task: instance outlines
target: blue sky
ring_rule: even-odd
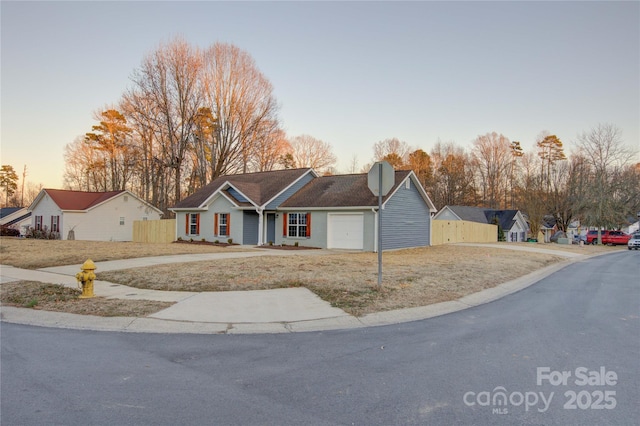
[[[94,111],[117,102],[131,83],[130,76],[148,53],[179,35],[195,46],[206,47],[216,42],[229,42],[248,52],[271,83],[280,106],[280,119],[289,136],[308,134],[331,144],[339,160],[338,171],[346,172],[355,155],[360,166],[372,161],[374,143],[395,137],[428,152],[438,140],[468,147],[477,136],[494,131],[521,142],[526,151],[532,150],[537,136],[545,130],[558,135],[570,150],[578,134],[604,122],[619,126],[626,144],[637,150],[640,144],[640,2],[82,2],[1,2],[1,162],[21,171],[26,163],[28,170],[27,182],[62,188],[64,146],[91,129]]]

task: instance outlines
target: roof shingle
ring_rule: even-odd
[[[229,183],[244,195],[257,206],[262,206],[271,200],[277,195],[298,179],[311,170],[310,168],[303,168],[301,169],[290,169],[222,176],[214,180],[197,191],[179,202],[173,208],[177,209],[192,208],[199,208],[213,194],[227,183]]]
[[[125,192],[124,190],[104,192],[90,192],[50,189],[43,189],[51,198],[61,210],[78,210],[76,211],[86,210],[94,206]]]
[[[374,196],[368,187],[368,178],[366,173],[364,174],[341,175],[325,176],[314,179],[282,204],[281,207],[296,208],[350,207],[358,207],[362,206],[373,207],[378,205],[378,197]],[[387,196],[383,197],[383,202],[392,194],[400,183],[409,175],[410,171],[395,171],[395,182],[393,187]]]

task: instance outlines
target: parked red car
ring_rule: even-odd
[[[601,233],[602,244],[607,245],[626,245],[631,237],[632,236],[621,231],[616,231],[602,230]],[[598,230],[591,230],[587,232],[586,239],[586,244],[597,244],[597,238]]]
[[[596,230],[590,230],[587,232],[586,239],[586,243],[589,244],[597,244],[598,231]],[[602,230],[601,233],[602,238],[604,244],[604,240],[605,236],[610,231]]]
[[[602,237],[602,243],[606,245],[627,245],[630,238],[631,240],[631,235],[625,233],[621,231],[608,231],[607,235]]]

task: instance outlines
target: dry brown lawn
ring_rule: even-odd
[[[227,252],[244,250],[238,246],[221,247],[217,246],[186,243],[151,244],[128,242],[109,242],[23,239],[7,237],[0,237],[0,264],[9,265],[25,269],[37,269],[47,267],[77,264],[81,265],[88,257],[95,262],[143,257],[181,254]]]
[[[140,288],[180,291],[221,291],[266,289],[302,286],[308,288],[333,305],[357,316],[373,312],[426,305],[451,300],[495,286],[565,259],[551,253],[536,253],[510,250],[500,243],[489,247],[474,247],[447,245],[387,252],[383,256],[383,287],[377,287],[377,253],[346,253],[306,256],[271,256],[165,265],[140,269],[102,272],[96,271],[99,279]],[[1,263],[21,267],[38,267],[77,263],[81,264],[88,255],[95,261],[168,254],[221,251],[228,251],[234,247],[221,248],[206,246],[179,244],[102,243],[74,241],[7,240],[3,238],[1,242]],[[600,246],[564,246],[553,244],[535,244],[536,248],[571,251],[587,254],[620,249]],[[135,308],[127,308],[128,316],[142,316],[150,314],[141,307],[138,313]],[[3,304],[8,296],[3,283]],[[66,311],[76,312],[69,303]],[[522,246],[531,247],[531,243],[523,243]]]

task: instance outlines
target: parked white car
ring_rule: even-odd
[[[640,248],[640,232],[632,235],[627,244],[628,248],[628,250],[636,249],[636,250]]]

